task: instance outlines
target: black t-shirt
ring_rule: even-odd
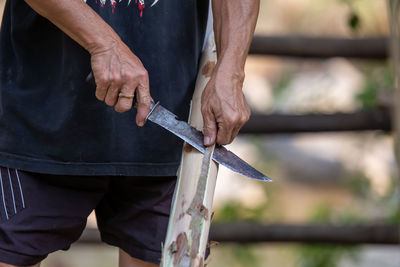
[[[148,121],[142,129],[135,125],[135,109],[122,114],[118,113],[95,98],[95,86],[89,84],[84,80],[91,70],[89,53],[81,47],[50,22],[36,13],[22,0],[7,0],[2,24],[0,42],[0,165],[29,171],[56,174],[87,175],[137,175],[158,176],[175,175],[179,164],[182,144],[180,140],[157,125]],[[194,88],[204,35],[208,11],[208,0],[125,0],[119,1],[87,0],[87,4],[97,12],[118,34],[121,38],[141,60],[149,74],[151,96],[182,119],[187,119],[191,98]]]

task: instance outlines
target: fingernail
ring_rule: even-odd
[[[211,143],[211,137],[207,136],[205,136],[204,140],[204,144],[207,145]]]

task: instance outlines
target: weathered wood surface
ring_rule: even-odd
[[[392,128],[391,117],[391,110],[387,108],[377,108],[369,110],[362,110],[351,113],[316,114],[304,114],[300,115],[288,114],[253,114],[248,122],[241,128],[240,133],[243,134],[268,134],[291,133],[316,132],[328,132],[351,131],[356,131],[379,130],[390,131]]]
[[[333,38],[317,37],[295,36],[254,36],[250,48],[249,54],[280,56],[295,57],[320,58],[341,57],[370,59],[386,59],[389,54],[389,38],[385,37],[353,38]]]
[[[394,225],[366,224],[368,225],[331,225],[327,224],[323,225],[314,224],[306,225],[274,224],[265,224],[245,223],[235,223],[213,224],[211,228],[210,237],[214,240],[220,242],[254,243],[263,242],[285,242],[318,243],[347,244],[400,244],[400,235],[397,231],[398,226]]]
[[[161,266],[178,266],[185,267],[198,266],[200,267],[204,265],[204,256],[208,240],[208,236],[211,219],[213,199],[218,168],[216,164],[212,160],[213,147],[208,148],[204,156],[200,152],[185,144],[180,168],[172,206],[170,220],[166,240],[163,246],[163,253]],[[213,35],[211,34],[204,49],[201,61],[194,94],[192,99],[189,123],[200,131],[203,127],[203,121],[200,109],[202,92],[206,85],[210,77],[216,62],[216,49]]]

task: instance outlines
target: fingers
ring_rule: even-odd
[[[95,78],[96,88],[96,99],[103,101],[109,106],[113,106],[117,112],[125,112],[131,109],[133,105],[133,98],[136,94],[138,105],[138,110],[136,120],[137,126],[143,126],[150,110],[151,98],[150,94],[148,73],[141,62],[130,50],[126,45],[120,43],[110,49],[106,49],[100,53],[95,53],[91,55],[92,70]]]
[[[233,113],[229,114],[226,114],[229,116],[225,118],[221,120],[222,121],[218,124],[217,143],[220,145],[225,145],[231,143],[236,135],[235,134],[236,129],[241,126],[240,115],[237,113]]]
[[[235,127],[232,132],[231,139],[229,143],[232,143],[234,139],[235,139],[239,132],[242,126],[242,125]]]
[[[213,113],[210,111],[202,110],[203,120],[203,129],[204,141],[203,141],[205,146],[209,146],[213,145],[216,141],[217,131],[217,125],[216,120]]]
[[[225,125],[221,123],[221,124],[218,125],[218,129],[217,138],[216,140],[217,144],[221,145],[225,145],[230,143],[231,142],[231,138],[232,134],[231,129],[228,129],[227,125]]]
[[[152,100],[149,88],[150,88],[148,75],[146,70],[145,72],[141,73],[139,80],[140,81],[136,89],[137,108],[136,123],[138,126],[142,126],[145,124],[147,115],[150,111],[150,104]]]
[[[133,105],[134,91],[135,93],[134,87],[130,87],[126,85],[123,85],[119,93],[118,94],[118,99],[116,104],[114,107],[115,111],[122,113],[127,111],[131,109]]]
[[[93,66],[94,73],[95,77],[96,87],[96,96],[100,101],[104,101],[108,106],[113,106],[117,103],[118,93],[120,89],[122,80],[121,73],[121,67],[119,61],[112,57],[109,64],[99,66]]]
[[[129,66],[121,72],[119,66],[115,66],[111,69],[112,73],[109,72],[100,74],[96,80],[96,97],[110,106],[114,106],[114,109],[118,112],[125,112],[131,109],[133,105],[133,96],[136,95],[137,105],[137,111],[136,122],[138,126],[142,126],[145,124],[146,118],[150,110],[150,104],[152,100],[150,93],[148,73],[143,67],[135,69]]]
[[[121,74],[119,68],[114,68],[113,67],[112,72],[110,79],[110,84],[107,91],[104,102],[109,106],[113,106],[117,103],[118,97],[119,92],[122,84]]]
[[[122,72],[122,77],[123,81],[120,89],[117,96],[118,98],[116,103],[114,107],[115,111],[120,112],[120,113],[125,112],[131,109],[133,105],[133,101],[135,93],[136,88],[138,84],[137,77],[136,73],[135,73],[130,69],[124,69]]]
[[[96,90],[95,94],[97,99],[101,101],[104,101],[107,93],[107,91],[110,85],[110,76],[109,72],[103,72],[100,74],[94,73],[95,76]]]
[[[231,143],[238,134],[241,127],[248,121],[250,114],[251,113],[247,110],[246,110],[241,113],[237,113],[233,114],[227,118],[223,119],[218,125],[217,142],[220,145],[226,145]]]

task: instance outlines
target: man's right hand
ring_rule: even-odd
[[[96,84],[96,97],[107,104],[114,107],[116,111],[123,112],[131,109],[133,100],[132,97],[135,93],[138,104],[136,122],[138,126],[143,126],[147,115],[150,110],[150,101],[152,101],[149,90],[149,78],[146,70],[141,62],[121,40],[114,30],[92,9],[83,0],[70,0],[66,1],[54,0],[25,0],[35,11],[49,20],[88,51],[91,55],[91,59],[92,69]]]
[[[150,103],[152,99],[150,95],[148,74],[139,58],[134,55],[131,51],[122,41],[118,40],[106,46],[90,49],[92,69],[96,84],[96,96],[100,101],[104,101],[107,105],[112,106],[118,112],[124,112],[132,109],[133,97],[136,93],[137,107],[137,111],[136,122],[138,126],[144,126],[146,117],[150,110]]]

